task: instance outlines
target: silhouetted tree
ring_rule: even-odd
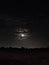
[[[8,47],[11,49],[12,49],[12,47]]]
[[[3,49],[4,49],[4,47],[0,47]]]

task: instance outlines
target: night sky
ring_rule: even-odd
[[[0,8],[1,12],[0,13],[0,47],[19,47],[17,48],[24,46],[22,47],[29,48],[37,48],[35,47],[39,48],[44,47],[49,47],[49,11],[48,4],[38,4],[37,6],[33,6],[32,8],[27,7],[29,8],[23,8],[25,7],[21,8]],[[16,31],[18,27],[21,28],[19,27],[28,28],[26,29],[31,30],[31,37],[29,37],[26,39],[18,40],[15,34],[16,33],[17,35]]]

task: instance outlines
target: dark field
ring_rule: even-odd
[[[49,65],[49,48],[45,48],[37,49],[28,49],[20,48],[22,49],[14,48],[1,48],[0,51],[0,65]]]

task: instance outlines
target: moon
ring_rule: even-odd
[[[25,35],[26,34],[21,34],[21,37],[24,37]]]

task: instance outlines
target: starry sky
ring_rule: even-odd
[[[47,4],[38,4],[38,5],[31,8],[1,8],[0,17],[0,47],[19,47],[17,48],[24,46],[22,47],[29,48],[38,48],[45,47],[49,47],[49,11],[48,13],[49,9]],[[16,30],[18,26],[19,28],[22,27],[26,28],[30,30],[31,30],[31,37],[29,37],[26,39],[21,40],[17,40],[17,38],[15,34],[14,36],[15,32],[17,35]]]

